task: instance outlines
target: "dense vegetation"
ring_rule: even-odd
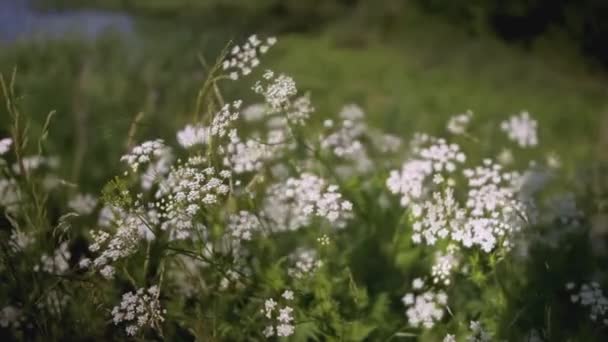
[[[2,249],[0,327],[2,335],[19,340],[121,340],[258,340],[277,337],[295,340],[384,340],[473,341],[605,341],[608,302],[601,290],[607,286],[605,270],[608,181],[604,167],[606,95],[605,79],[575,56],[553,56],[552,45],[535,45],[530,52],[506,45],[483,33],[475,38],[432,16],[411,12],[387,27],[361,28],[374,17],[363,11],[325,26],[319,33],[284,33],[276,46],[260,35],[259,44],[271,48],[255,66],[251,58],[242,66],[231,64],[234,48],[248,41],[241,26],[177,27],[162,19],[140,21],[142,35],[132,42],[111,36],[92,43],[75,40],[19,43],[0,53],[3,107],[0,111],[0,207],[6,219],[0,220]]]

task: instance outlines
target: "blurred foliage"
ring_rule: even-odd
[[[608,48],[605,43],[608,38],[608,2],[601,0],[519,0],[512,1],[486,0],[469,1],[465,0],[446,1],[436,0],[381,0],[370,2],[358,0],[301,1],[293,0],[258,0],[254,1],[228,0],[197,1],[189,0],[110,0],[102,2],[95,1],[51,0],[39,2],[45,6],[57,8],[93,7],[117,10],[123,10],[134,13],[165,17],[177,17],[204,18],[208,20],[232,20],[236,23],[246,22],[252,24],[276,26],[278,21],[283,29],[303,31],[318,30],[319,26],[351,15],[355,12],[366,12],[370,17],[381,16],[376,25],[389,26],[405,17],[415,4],[429,13],[438,14],[476,34],[485,32],[489,29],[508,41],[524,42],[527,46],[535,39],[556,30],[565,33],[569,40],[573,40],[580,50],[608,67]]]

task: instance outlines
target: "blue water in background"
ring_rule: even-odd
[[[30,0],[0,0],[0,43],[7,43],[27,39],[53,39],[69,37],[93,40],[108,32],[113,32],[125,37],[135,37],[133,19],[128,15],[118,12],[91,10],[47,11],[41,12],[30,6]]]

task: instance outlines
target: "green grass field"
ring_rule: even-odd
[[[334,115],[345,102],[356,102],[368,110],[372,123],[404,138],[416,131],[439,132],[449,116],[471,109],[480,122],[497,122],[521,110],[528,110],[539,120],[541,144],[548,150],[557,152],[571,166],[595,158],[595,149],[601,134],[601,123],[608,112],[608,81],[603,73],[585,63],[561,45],[548,42],[528,50],[501,42],[489,35],[474,36],[432,17],[413,13],[405,16],[388,31],[373,26],[374,22],[352,18],[342,19],[311,33],[289,33],[278,35],[281,43],[268,57],[266,63],[276,70],[293,76],[301,90],[310,91],[318,109],[318,118]],[[187,121],[194,106],[195,96],[205,71],[197,57],[199,53],[211,61],[227,39],[245,36],[233,28],[172,28],[170,23],[145,20],[140,26],[142,40],[134,44],[121,44],[110,38],[94,43],[83,44],[73,41],[50,43],[25,43],[0,51],[0,70],[7,75],[17,65],[19,86],[23,91],[26,109],[36,118],[33,127],[40,126],[48,110],[57,110],[57,125],[51,137],[51,148],[62,154],[84,153],[83,160],[115,167],[129,125],[136,113],[145,112],[142,131],[166,137]],[[72,134],[77,126],[86,128],[87,142],[86,151],[70,151],[78,137]],[[484,130],[488,137],[481,137],[499,146],[505,142],[496,131]],[[231,97],[249,96],[246,87],[226,88]],[[110,168],[100,168],[100,174],[88,175],[97,185],[102,183]]]

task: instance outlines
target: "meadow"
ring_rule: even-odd
[[[506,44],[489,33],[475,34],[413,9],[388,24],[364,11],[305,32],[294,30],[290,22],[233,24],[177,25],[164,17],[138,20],[138,37],[126,39],[112,34],[91,42],[72,37],[59,40],[25,41],[2,47],[0,58],[3,106],[0,110],[0,177],[2,242],[0,331],[9,340],[192,340],[445,341],[602,341],[607,337],[608,299],[604,298],[606,253],[608,81],[602,69],[568,49],[569,44],[550,35],[528,47]]]

